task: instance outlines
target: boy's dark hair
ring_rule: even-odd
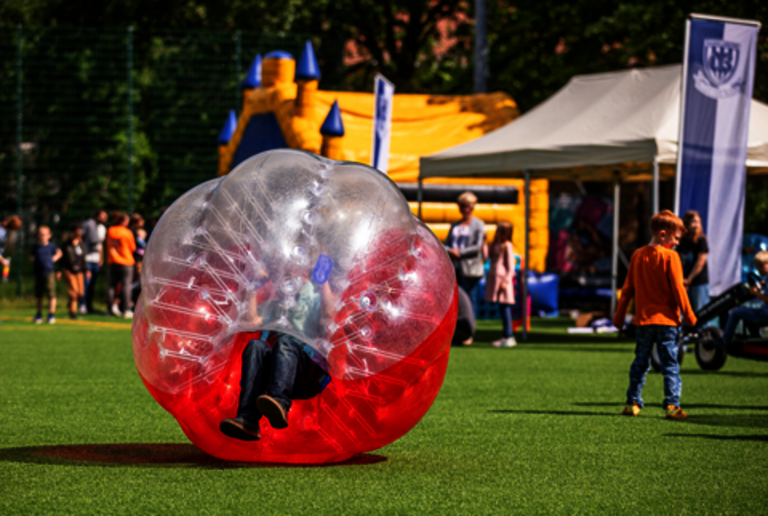
[[[81,229],[81,223],[77,221],[73,222],[72,222],[69,229],[70,229],[70,231],[74,233],[77,230]]]
[[[669,210],[664,210],[657,213],[651,218],[650,223],[651,232],[655,236],[664,230],[668,231],[679,230],[684,234],[687,232],[682,220]]]
[[[105,210],[100,208],[93,210],[93,218],[97,220],[102,213],[106,214]]]

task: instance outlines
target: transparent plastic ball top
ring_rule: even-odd
[[[233,344],[238,336],[266,330],[288,333],[318,351],[326,360],[333,379],[353,381],[372,377],[405,361],[444,323],[454,301],[455,280],[453,269],[436,237],[414,217],[395,184],[375,169],[357,164],[336,162],[298,151],[282,150],[265,152],[246,161],[229,175],[200,185],[177,200],[157,225],[145,255],[141,297],[134,327],[134,355],[141,378],[156,392],[177,395],[214,384],[233,360]]]

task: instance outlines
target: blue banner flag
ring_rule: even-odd
[[[677,164],[676,213],[681,216],[691,209],[698,212],[709,244],[708,265],[710,295],[718,295],[740,279],[741,246],[746,178],[746,163],[749,121],[756,56],[756,43],[760,26],[757,22],[692,15],[687,24],[682,89],[682,109]]]
[[[394,85],[378,73],[375,79],[375,102],[373,123],[372,166],[385,174],[387,173],[389,157],[392,112],[392,108],[394,92]]]

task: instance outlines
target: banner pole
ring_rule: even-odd
[[[530,236],[530,170],[525,169],[525,184],[524,188],[525,204],[525,226],[524,261],[524,277],[522,283],[523,291],[521,312],[522,316],[523,341],[528,341],[528,329],[529,315],[528,311],[529,289],[529,274],[530,270],[529,259]]]
[[[686,20],[686,25],[684,46],[683,65],[681,81],[680,106],[679,113],[678,142],[674,189],[674,213],[679,216],[680,214],[680,192],[682,165],[683,149],[684,124],[684,120],[686,97],[686,91],[688,71],[688,63],[690,32],[690,18]]]

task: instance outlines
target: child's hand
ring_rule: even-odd
[[[56,280],[59,281],[61,280],[61,272],[56,272],[55,275]]]
[[[86,271],[86,279],[90,280],[91,278],[91,273],[90,271]]]

